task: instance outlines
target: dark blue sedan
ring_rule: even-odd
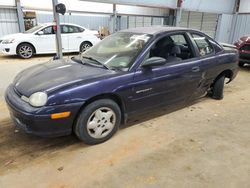
[[[88,144],[97,144],[105,141],[112,137],[121,124],[125,123],[127,118],[140,112],[148,112],[161,106],[170,106],[177,103],[183,102],[187,103],[209,93],[214,99],[222,99],[225,77],[232,81],[237,74],[238,64],[238,54],[235,49],[225,48],[206,35],[198,31],[184,28],[162,27],[149,27],[130,29],[118,32],[106,38],[79,56],[68,60],[56,60],[29,68],[18,74],[6,92],[6,100],[12,118],[16,126],[30,133],[41,136],[60,136],[75,133],[79,139]]]

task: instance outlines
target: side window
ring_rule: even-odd
[[[61,28],[62,33],[77,33],[85,31],[83,30],[85,29],[80,28],[76,26],[68,25],[62,25]]]
[[[204,36],[196,34],[192,34],[192,38],[193,38],[198,48],[199,52],[201,56],[205,56],[214,52],[214,50],[212,46],[209,42],[207,38]]]
[[[79,31],[80,32],[82,32],[86,30],[83,28],[77,27]]]
[[[173,34],[164,37],[158,40],[151,48],[147,54],[142,62],[142,64],[148,59],[152,57],[160,57],[166,59],[166,64],[169,63],[176,62],[178,63],[183,61],[184,60],[189,59],[194,57],[194,54],[191,48],[190,44],[187,40],[185,34]]]
[[[71,33],[78,33],[79,32],[77,28],[78,27],[68,25],[68,29],[69,27],[68,32]]]
[[[187,45],[187,43],[185,37],[182,35],[173,35],[171,36],[170,36],[172,40],[173,40],[175,44],[180,45],[188,46]]]
[[[84,29],[76,26],[71,26],[73,29],[74,33],[79,33],[84,31]]]
[[[193,57],[193,53],[188,42],[187,42],[186,38],[184,34],[172,34],[174,35],[169,35],[165,37],[164,37],[158,41],[156,43],[151,49],[149,54],[149,58],[152,57],[160,57],[165,58],[167,62],[178,61],[189,59]]]
[[[250,44],[247,44],[243,46],[239,49],[241,50],[250,51]]]
[[[70,33],[70,29],[69,26],[65,25],[61,25],[61,33],[66,34],[66,33]]]
[[[46,35],[54,34],[52,26],[48,26],[50,27],[47,27],[42,30],[45,36]]]

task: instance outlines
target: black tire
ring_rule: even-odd
[[[109,139],[115,134],[119,127],[121,122],[121,111],[118,105],[113,100],[107,99],[101,99],[93,102],[86,106],[80,113],[76,121],[76,123],[74,127],[74,131],[76,135],[79,139],[85,143],[90,145],[99,144]],[[108,114],[108,113],[113,114],[110,118],[108,122],[107,122],[108,118],[103,120],[104,116],[98,116],[101,118],[98,118],[96,114],[100,109],[103,115]],[[110,123],[112,124],[113,128],[109,130],[105,130],[107,129],[105,123]],[[95,134],[98,133],[98,129],[102,131],[99,131],[101,134],[99,138],[95,138]],[[95,128],[90,129],[90,125],[92,121],[92,125],[95,124]],[[110,122],[113,121],[112,123]]]
[[[245,63],[243,62],[239,62],[239,67],[243,67]]]
[[[212,88],[212,98],[218,100],[222,100],[223,98],[224,85],[225,77],[224,75],[223,75],[219,77],[215,82]]]
[[[35,51],[34,47],[31,45],[27,43],[23,43],[19,45],[18,45],[17,49],[17,53],[19,56],[20,57],[24,59],[28,59],[32,57],[34,55]]]
[[[83,42],[82,42],[80,46],[80,53],[84,52],[85,51],[91,47],[93,46],[93,44],[87,41]]]

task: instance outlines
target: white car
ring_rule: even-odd
[[[53,27],[53,23],[48,23],[46,24],[42,24],[34,27],[28,30],[23,33],[19,33],[7,35],[1,38],[0,39],[0,53],[7,55],[18,55],[23,58],[29,58],[36,54],[45,54],[56,53],[56,48],[55,35]],[[61,32],[62,44],[63,52],[82,52],[100,41],[98,31],[94,31],[90,30],[78,25],[73,24],[61,23]]]

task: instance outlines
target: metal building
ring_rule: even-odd
[[[12,6],[0,5],[0,37],[4,35],[11,34],[11,33],[15,33],[19,32],[19,27],[18,20],[17,11],[15,6]]]
[[[161,0],[155,1],[137,1],[137,5],[135,7],[133,2],[128,0],[97,0],[94,2],[78,1],[78,6],[72,6],[70,2],[66,1],[65,0],[68,12],[63,16],[61,16],[61,21],[78,24],[90,29],[98,30],[100,26],[104,26],[110,28],[110,31],[123,29],[135,27],[141,27],[157,25],[177,25],[201,30],[219,41],[224,42],[232,43],[238,39],[239,37],[250,33],[250,1],[246,0],[241,0],[237,11],[236,8],[236,0],[221,0],[219,4],[217,0],[203,1],[198,5],[195,0],[183,1],[181,7],[177,6],[176,0],[171,0],[165,1]],[[36,12],[36,19],[37,23],[53,22],[53,19],[51,9],[51,0],[44,0],[42,6],[37,5],[35,1],[10,0],[8,1],[0,0],[0,37],[5,35],[22,31],[23,20],[22,11],[29,10]],[[179,10],[182,14],[177,14]],[[18,3],[22,5],[18,7]]]

